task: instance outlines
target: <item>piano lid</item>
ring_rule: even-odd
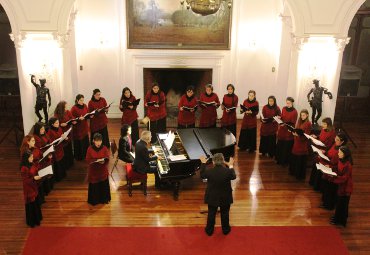
[[[196,128],[192,129],[178,129],[177,132],[188,155],[190,159],[199,159],[201,156],[212,157],[211,150],[220,149],[230,146],[235,146],[236,142],[235,136],[228,130],[223,128],[213,128],[201,129]]]
[[[209,128],[205,129],[198,129],[194,132],[198,132],[201,137],[203,141],[205,146],[210,150],[220,149],[225,147],[232,146],[236,144],[236,139],[234,135],[228,130],[224,128]]]

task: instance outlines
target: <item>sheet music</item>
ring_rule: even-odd
[[[88,117],[87,116],[95,114],[96,110],[91,111],[93,112],[87,113],[82,117],[84,118]]]
[[[336,173],[332,171],[332,169],[320,163],[318,164],[316,164],[317,169],[321,171],[326,174],[334,176],[338,176],[337,175]]]
[[[329,163],[330,161],[330,159],[319,149],[312,145],[311,144],[311,148],[314,150],[312,151],[318,153],[319,156],[324,159],[328,161]]]
[[[315,144],[322,147],[326,147],[324,143],[323,144],[320,140],[313,138],[315,137],[309,136],[311,135],[303,134],[307,137],[306,138],[310,140]]]
[[[52,175],[53,173],[52,165],[50,165],[38,171],[38,176],[43,177],[47,175]]]
[[[178,155],[170,155],[168,158],[172,161],[176,161],[185,160],[187,159],[185,155],[184,154],[180,154]]]
[[[158,134],[159,138],[159,139],[163,140],[167,139],[168,135],[167,133],[163,134]]]
[[[168,150],[170,150],[175,139],[175,134],[171,132],[173,131],[169,131],[168,135],[164,142]]]
[[[104,162],[106,158],[101,158],[97,159],[94,161],[89,164],[97,163]]]
[[[129,152],[134,159],[135,157],[135,153],[133,152]]]
[[[273,119],[279,124],[284,124],[284,123],[278,116],[274,116]]]
[[[72,129],[72,127],[70,127],[67,131],[62,134],[61,139],[57,144],[58,145],[65,140],[68,136]]]

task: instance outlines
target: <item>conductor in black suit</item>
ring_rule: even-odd
[[[152,137],[150,131],[142,131],[140,139],[136,142],[135,147],[135,158],[133,164],[133,170],[137,172],[142,174],[149,173],[154,173],[155,175],[155,185],[158,189],[160,186],[160,182],[158,174],[157,165],[157,159],[161,159],[152,151],[149,151],[148,147],[150,143]]]
[[[202,164],[200,174],[202,179],[207,179],[207,186],[205,194],[205,203],[208,204],[208,211],[207,226],[205,227],[205,231],[210,237],[214,231],[215,219],[218,207],[220,207],[221,215],[221,222],[223,234],[226,235],[232,230],[229,224],[229,214],[230,206],[233,202],[231,180],[237,179],[233,168],[233,164],[234,160],[231,157],[229,162],[225,162],[224,158],[222,153],[216,153],[212,159],[214,167],[212,168],[206,169],[206,164],[207,160],[204,156],[200,158]]]

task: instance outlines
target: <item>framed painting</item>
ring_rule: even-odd
[[[127,22],[127,40],[129,49],[187,49],[210,50],[226,50],[230,49],[231,25],[232,7],[227,5],[227,1],[221,1],[220,7],[216,13],[204,16],[194,13],[184,0],[126,0]]]

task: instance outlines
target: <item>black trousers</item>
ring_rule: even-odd
[[[227,232],[230,230],[229,219],[230,204],[227,205],[220,206],[216,206],[208,205],[208,213],[206,230],[207,232],[212,233],[214,229],[215,221],[215,219],[218,207],[220,207],[221,217],[222,232]]]
[[[339,196],[335,212],[334,220],[335,222],[344,226],[346,226],[348,215],[348,210],[349,206],[350,196]]]

